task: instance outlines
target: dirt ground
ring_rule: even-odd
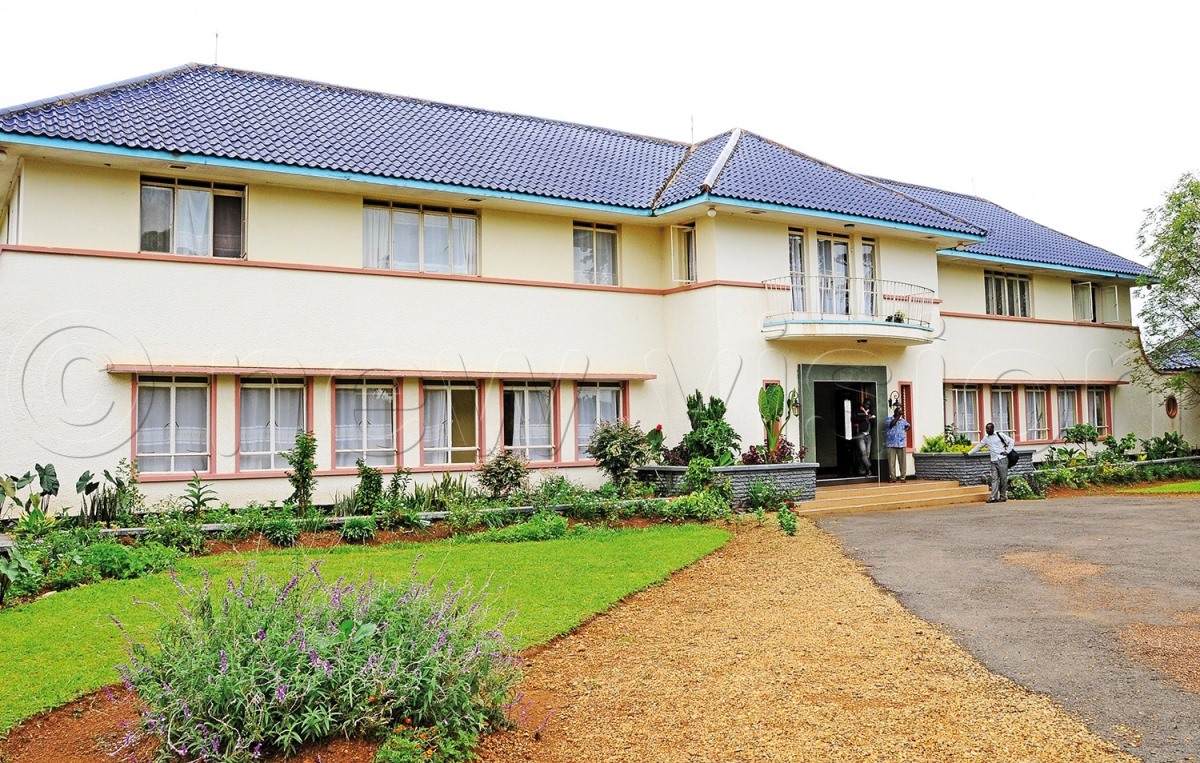
[[[518,728],[483,740],[482,761],[513,763],[517,761],[1060,761],[1121,760],[1127,758],[1052,702],[986,670],[942,632],[908,613],[844,555],[836,539],[802,519],[796,538],[746,520],[726,547],[590,622],[575,633],[527,653],[524,698],[512,713]],[[23,724],[0,747],[4,763],[68,763],[148,759],[148,745],[126,738],[137,717],[134,701],[122,692],[102,691]],[[338,742],[300,755],[305,763],[368,763],[371,746]]]

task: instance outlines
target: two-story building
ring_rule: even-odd
[[[233,502],[286,495],[280,452],[304,429],[317,434],[322,498],[350,489],[357,461],[426,474],[468,469],[499,446],[519,451],[535,465],[598,480],[585,449],[595,422],[616,417],[663,425],[671,442],[687,429],[683,398],[695,387],[728,400],[730,421],[749,445],[761,437],[756,391],[767,380],[800,390],[800,405],[788,433],[829,476],[847,471],[845,411],[858,401],[903,400],[915,425],[913,444],[951,424],[974,437],[989,419],[1024,443],[1049,444],[1069,425],[1090,420],[1104,432],[1160,433],[1176,426],[1157,401],[1127,382],[1132,324],[1129,289],[1144,268],[980,199],[846,172],[750,132],[734,130],[694,145],[537,118],[485,111],[211,66],[190,65],[101,88],[0,111],[0,357],[5,361],[0,471],[15,472],[51,460],[66,478],[135,457],[149,492],[178,492],[195,471]]]

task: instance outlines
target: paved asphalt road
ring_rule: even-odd
[[[1120,495],[1088,498],[979,504],[944,509],[833,516],[820,519],[819,526],[837,535],[880,585],[896,594],[905,606],[926,621],[938,623],[988,668],[1055,699],[1099,734],[1148,761],[1200,761],[1200,697],[1138,655],[1130,634],[1164,635],[1185,645],[1179,655],[1196,680],[1200,672],[1200,499]]]

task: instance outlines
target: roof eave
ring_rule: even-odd
[[[936,254],[946,256],[955,257],[999,264],[1016,264],[1026,267],[1076,273],[1137,282],[1143,278],[1141,274],[1120,273],[1116,271],[1048,263],[1035,260],[985,254],[956,249],[939,249]]]

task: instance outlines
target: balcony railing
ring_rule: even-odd
[[[896,324],[910,328],[928,330],[932,320],[935,295],[931,289],[913,284],[895,281],[834,276],[795,274],[764,281],[767,299],[766,324],[781,323],[833,322]]]

